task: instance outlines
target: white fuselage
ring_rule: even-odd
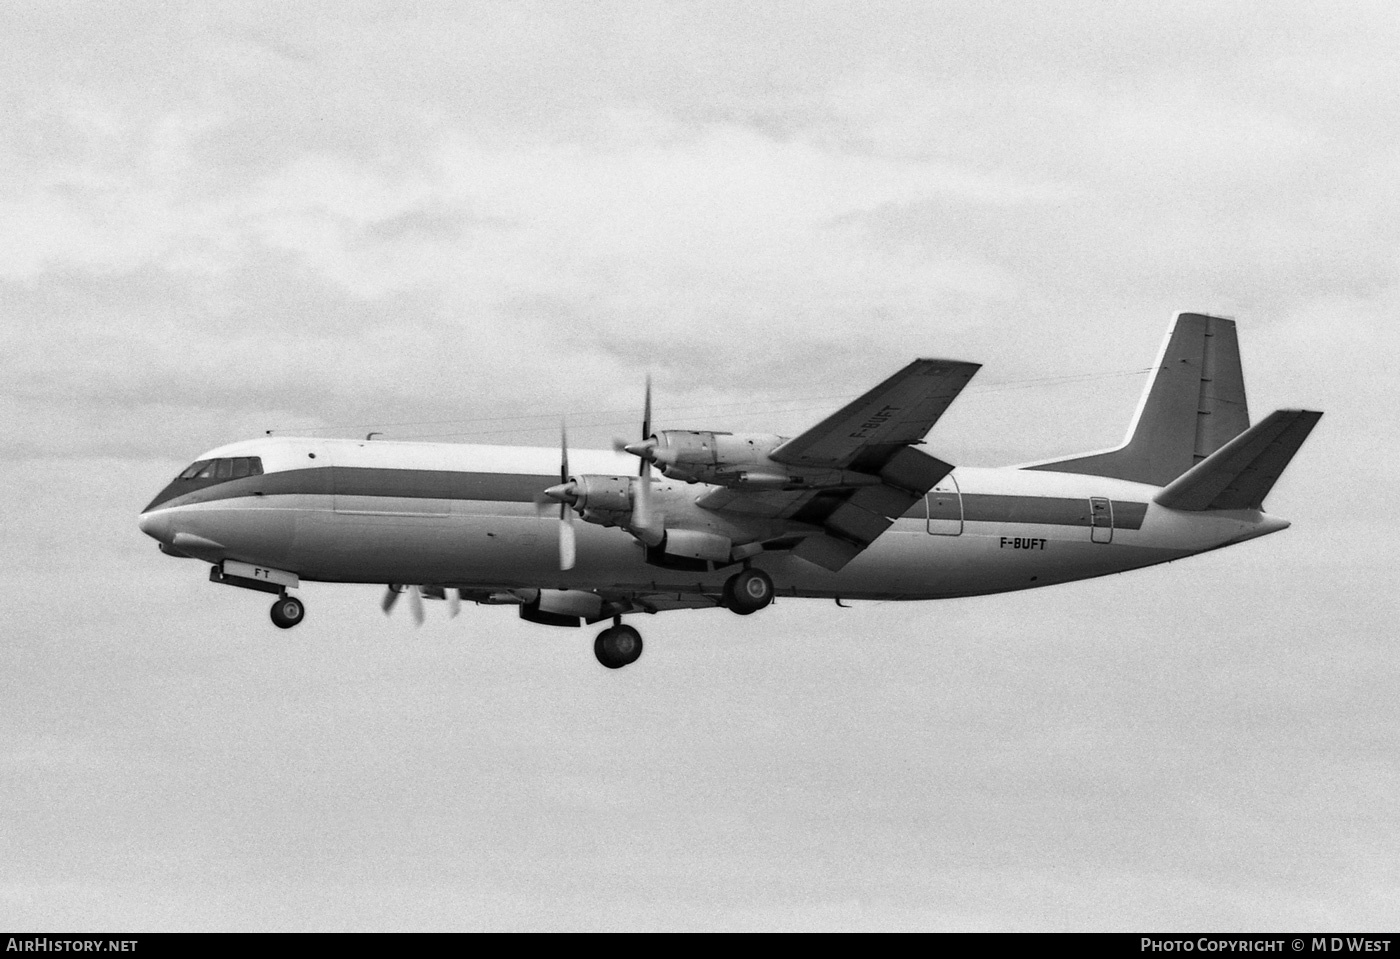
[[[559,570],[557,503],[539,503],[542,490],[560,481],[558,450],[543,448],[268,437],[211,450],[205,457],[259,457],[263,473],[186,493],[174,482],[142,516],[140,526],[172,552],[216,563],[226,559],[274,567],[313,581],[432,584],[465,589],[556,589],[718,592],[732,570],[684,571],[649,565],[639,544],[625,531],[577,522],[577,565],[564,573]],[[1288,525],[1257,510],[1190,512],[1167,509],[1152,502],[1159,487],[1082,474],[961,467],[837,573],[779,551],[760,553],[751,562],[770,574],[779,595],[879,599],[927,599],[982,594],[1037,587],[1148,566],[1273,532]],[[726,525],[725,515],[699,510],[694,501],[715,487],[658,479],[653,497],[658,513]],[[570,455],[572,473],[633,475],[637,459],[608,451],[575,450]]]

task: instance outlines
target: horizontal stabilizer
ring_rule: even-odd
[[[1193,511],[1235,509],[1260,509],[1263,501],[1321,416],[1321,412],[1302,410],[1279,410],[1233,439],[1165,487],[1155,498],[1156,503],[1168,508]]]

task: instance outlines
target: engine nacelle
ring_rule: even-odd
[[[511,592],[521,599],[520,613],[521,619],[546,625],[577,627],[581,618],[590,621],[598,619],[602,614],[603,598],[596,593],[580,590],[562,590],[541,589],[537,590],[515,590]]]
[[[576,485],[576,507],[581,510],[595,510],[613,512],[629,512],[632,508],[632,477],[587,474],[571,478]]]
[[[734,434],[704,431],[672,431],[658,433],[649,444],[652,459],[667,477],[692,482],[703,482],[727,487],[766,490],[855,487],[881,484],[881,477],[847,470],[793,466],[772,460],[771,453],[787,439],[774,434]],[[635,452],[640,446],[627,448]]]
[[[721,564],[729,562],[732,550],[732,541],[729,537],[708,531],[677,529],[671,529],[666,532],[661,548],[665,554],[686,558],[708,561]]]
[[[786,439],[774,434],[734,434],[721,432],[667,430],[657,434],[653,454],[654,460],[666,476],[683,480],[708,482],[726,485],[741,474],[762,475],[770,485],[781,486],[786,474],[784,468],[770,460],[768,454]]]
[[[588,474],[572,478],[575,498],[573,505],[586,521],[606,526],[626,525],[633,509],[635,477]]]

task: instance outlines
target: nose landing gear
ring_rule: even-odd
[[[600,663],[609,669],[617,669],[634,662],[642,655],[643,643],[640,633],[632,627],[618,623],[599,634],[595,641],[594,648],[595,655]]]
[[[295,597],[284,594],[271,606],[270,614],[273,624],[282,629],[289,629],[298,624],[303,620],[305,612],[303,603]]]

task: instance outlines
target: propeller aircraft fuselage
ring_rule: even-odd
[[[1261,502],[1321,414],[1287,409],[1250,426],[1232,322],[1198,314],[1178,314],[1126,442],[1113,450],[1009,468],[954,467],[916,448],[977,368],[974,364],[920,359],[799,437],[650,430],[650,390],[642,440],[608,451],[266,436],[210,450],[162,490],[140,516],[140,525],[169,555],[206,561],[213,581],[278,594],[271,619],[284,628],[300,623],[305,609],[290,591],[305,581],[390,584],[384,607],[406,590],[420,610],[422,597],[516,606],[525,620],[564,627],[611,619],[594,644],[600,663],[616,669],[641,655],[641,637],[622,615],[722,606],[744,615],[762,609],[776,596],[887,600],[939,599],[1034,588],[1154,565],[1276,532],[1289,524],[1263,511]]]

